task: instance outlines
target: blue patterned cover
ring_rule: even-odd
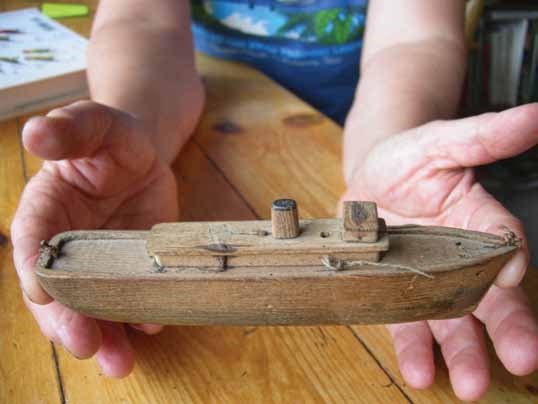
[[[360,54],[364,29],[367,0],[191,0],[192,5],[193,29],[196,49],[211,55],[244,62],[260,70],[339,123],[343,122],[351,104],[358,79]]]

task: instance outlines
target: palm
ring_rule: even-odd
[[[343,199],[348,200],[357,199],[377,201],[381,216],[390,224],[416,223],[426,225],[442,225],[498,233],[506,232],[506,226],[524,239],[522,224],[474,180],[473,167],[522,152],[538,141],[538,129],[535,118],[538,109],[534,106],[505,112],[449,122],[434,122],[389,138],[375,147],[356,173]],[[481,396],[487,387],[489,376],[487,354],[485,348],[483,323],[493,341],[497,354],[506,367],[515,374],[526,374],[538,368],[538,326],[520,288],[505,289],[493,286],[474,313],[459,319],[410,323],[389,326],[398,356],[401,371],[409,384],[422,389],[432,383],[435,370],[433,363],[432,346],[433,337],[439,343],[448,367],[452,384],[458,396],[466,400],[474,400]],[[496,282],[499,286],[515,286],[520,282],[529,257],[525,247],[501,272]],[[507,138],[506,133],[511,133],[513,137]]]
[[[43,206],[56,211],[50,232],[55,233],[62,231],[76,229],[143,229],[157,222],[174,220],[177,216],[176,189],[174,177],[170,169],[156,162],[150,167],[141,167],[131,170],[117,166],[108,151],[88,159],[58,162],[47,162],[31,183],[27,192],[35,193],[33,204]],[[35,220],[39,220],[40,210],[35,210]],[[62,200],[69,203],[61,202],[56,195],[62,195]]]
[[[492,215],[507,216],[507,213],[501,205],[475,181],[473,168],[455,167],[441,168],[439,162],[433,163],[425,156],[407,163],[400,160],[395,165],[388,155],[380,165],[373,156],[368,159],[348,192],[361,199],[377,201],[382,216],[391,224],[416,223],[426,225],[438,225],[471,229],[482,231],[501,231],[502,229],[491,229]],[[506,225],[514,223],[514,218],[508,216]],[[517,231],[521,225],[517,222]]]

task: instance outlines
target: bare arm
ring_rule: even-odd
[[[164,161],[170,163],[195,127],[203,106],[203,91],[201,82],[195,71],[192,38],[190,27],[189,1],[164,0],[149,2],[142,0],[101,0],[92,32],[88,56],[88,74],[92,100],[129,112],[139,118],[147,125],[158,153]]]
[[[462,400],[471,401],[479,399],[487,390],[490,380],[490,370],[484,330],[488,333],[499,359],[510,372],[517,375],[531,374],[538,366],[538,325],[522,291],[518,286],[528,265],[528,253],[523,225],[475,180],[473,167],[514,156],[532,147],[538,140],[538,104],[527,105],[498,113],[492,113],[461,119],[451,119],[457,108],[465,71],[465,52],[463,34],[464,0],[371,0],[362,65],[362,75],[355,103],[345,127],[345,171],[348,188],[342,200],[376,200],[381,215],[392,224],[416,224],[457,227],[500,234],[507,226],[522,239],[522,247],[501,271],[483,300],[473,313],[456,319],[424,321],[389,326],[401,372],[407,384],[415,388],[426,388],[432,384],[436,373],[433,351],[433,341],[439,344],[455,394]]]
[[[30,119],[23,129],[23,143],[28,151],[46,161],[26,187],[11,227],[15,261],[27,305],[46,336],[53,341],[60,343],[78,358],[88,358],[95,355],[105,374],[116,377],[126,376],[133,368],[133,350],[126,336],[123,324],[101,322],[73,311],[50,298],[37,281],[34,270],[40,242],[64,231],[78,229],[146,229],[157,223],[178,220],[177,185],[170,164],[194,128],[203,105],[202,85],[195,71],[187,0],[161,0],[153,2],[138,0],[103,0],[100,4],[90,43],[88,72],[92,101],[81,101],[50,111],[47,115]],[[137,329],[150,333],[156,333],[160,328],[154,325],[136,325]]]
[[[466,68],[466,57],[464,41],[464,0],[371,0],[369,5],[364,47],[361,62],[361,77],[353,107],[347,119],[345,131],[344,164],[345,178],[349,184],[365,156],[376,143],[389,136],[420,125],[432,120],[450,118],[455,113],[460,96]]]

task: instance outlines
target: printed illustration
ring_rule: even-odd
[[[343,44],[355,41],[362,37],[364,29],[366,1],[347,1],[286,0],[272,1],[232,1],[205,0],[193,2],[193,17],[196,22],[221,33],[232,32],[239,32],[260,37],[271,38],[282,38],[323,45],[334,45]]]

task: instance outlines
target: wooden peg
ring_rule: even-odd
[[[342,237],[344,241],[355,242],[377,242],[379,233],[379,223],[376,203],[372,202],[344,201],[343,231]]]
[[[286,239],[298,237],[300,231],[298,217],[298,211],[296,201],[291,199],[277,199],[272,204],[271,218],[272,224],[272,237],[278,239]]]

